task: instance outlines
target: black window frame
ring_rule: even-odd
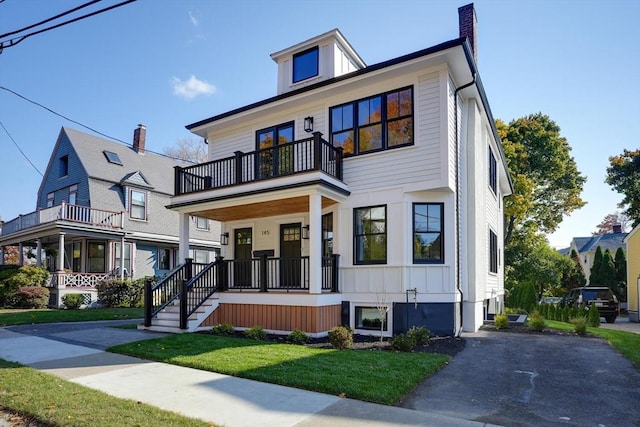
[[[497,274],[498,272],[498,237],[496,233],[489,227],[489,272]]]
[[[490,146],[488,149],[488,175],[489,187],[492,189],[493,193],[497,195],[497,161],[493,153],[493,151]]]
[[[319,76],[319,65],[320,59],[319,50],[319,46],[315,46],[301,52],[294,54],[292,60],[292,85],[309,79],[315,77]],[[312,69],[311,71],[307,70],[308,65],[304,66],[304,70],[300,70],[300,72],[305,71],[305,73],[300,76],[297,76],[299,68],[297,65],[300,64],[300,60],[306,59],[309,55],[315,53],[315,62],[315,70]],[[311,68],[313,68],[313,64],[311,64]]]
[[[444,251],[445,247],[444,224],[444,203],[440,202],[416,202],[412,204],[412,244],[413,264],[444,264],[445,260],[445,253]],[[440,258],[427,258],[429,259],[418,258],[417,255],[415,240],[418,234],[433,234],[437,232],[440,234],[438,243]],[[437,206],[439,209],[439,231],[435,231],[428,228],[424,230],[416,230],[416,206]],[[438,240],[437,237],[434,242]]]
[[[359,305],[354,307],[354,329],[365,330],[370,330],[381,331],[381,325],[383,332],[387,332],[389,328],[389,311],[389,305],[384,313],[384,316],[381,316],[382,312],[376,307],[372,306]],[[372,325],[365,325],[365,321],[372,322]],[[365,315],[373,312],[374,317],[367,316]],[[379,317],[385,317],[382,319]]]
[[[361,155],[403,147],[415,145],[415,105],[414,86],[411,85],[369,96],[345,103],[329,107],[329,127],[331,144],[344,147],[342,140],[338,145],[336,136],[349,132],[353,143],[353,152],[344,151],[344,156],[348,157]],[[369,148],[363,149],[360,144],[361,132],[374,126],[380,126],[380,147],[373,149]],[[370,116],[364,123],[360,114],[360,110],[367,102],[380,97],[380,119],[372,121]],[[407,121],[411,121],[410,132],[410,141],[403,143],[391,143],[389,136],[397,134],[397,130],[392,132],[391,128]],[[410,95],[411,107],[409,112],[400,110],[401,100],[406,90]],[[397,96],[398,112],[391,114],[389,106]],[[351,117],[345,116],[345,111],[347,107],[351,109],[350,113]],[[341,120],[333,120],[339,116]]]
[[[373,265],[386,264],[388,257],[388,240],[387,236],[388,232],[388,224],[387,205],[376,205],[372,206],[353,208],[353,260],[354,265]],[[364,232],[365,226],[358,227],[359,212],[362,211],[369,210],[369,215],[371,215],[371,211],[380,208],[384,208],[384,232],[370,233]],[[368,236],[383,236],[384,242],[384,259],[364,259],[359,242]],[[362,233],[358,233],[358,229],[363,229]]]

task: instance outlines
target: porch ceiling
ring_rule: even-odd
[[[304,213],[309,211],[309,200],[308,196],[300,196],[290,198],[261,202],[238,205],[227,207],[216,208],[203,210],[191,213],[193,215],[224,222],[250,219],[258,217],[267,217],[283,215],[294,213]],[[323,209],[337,203],[338,202],[326,197],[322,197],[322,207]]]

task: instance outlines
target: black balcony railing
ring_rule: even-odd
[[[175,177],[174,194],[178,195],[233,186],[312,171],[321,171],[342,181],[342,170],[343,150],[332,146],[326,141],[322,139],[320,132],[315,132],[312,138],[296,141],[247,153],[237,151],[234,156],[186,167],[175,167]]]

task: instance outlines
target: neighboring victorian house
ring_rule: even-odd
[[[621,225],[615,225],[613,228],[613,233],[595,235],[588,237],[577,237],[573,238],[568,251],[569,256],[575,250],[579,257],[581,266],[588,284],[591,270],[594,260],[597,248],[600,247],[603,253],[608,249],[613,259],[619,247],[624,249],[624,240],[628,233],[623,233]],[[628,253],[626,258],[629,258]]]
[[[640,224],[629,233],[625,239],[626,248],[627,270],[627,296],[629,320],[633,322],[640,322]]]
[[[173,167],[184,164],[160,155],[145,151],[146,129],[142,124],[134,132],[133,146],[128,146],[64,127],[60,131],[38,193],[37,210],[4,223],[0,237],[1,260],[4,264],[5,246],[19,246],[20,266],[24,263],[24,252],[35,253],[37,264],[47,266],[52,273],[50,306],[60,306],[64,293],[83,293],[86,305],[96,301],[96,283],[107,278],[137,278],[166,275],[175,267],[179,237],[178,230],[178,214],[165,208],[173,191],[173,183],[166,178]],[[191,217],[193,224],[185,241],[190,255],[200,262],[211,262],[219,249],[220,224],[205,218]]]
[[[187,236],[193,227],[192,215],[222,222],[222,259],[207,269],[195,268],[180,274],[196,276],[187,283],[186,301],[179,326],[190,331],[226,322],[240,329],[259,325],[268,330],[282,333],[298,329],[319,337],[337,325],[348,325],[359,333],[393,335],[421,325],[442,336],[478,330],[487,314],[503,310],[503,198],[512,192],[501,144],[477,69],[475,42],[475,13],[472,5],[460,8],[460,38],[369,66],[336,29],[270,55],[278,68],[276,96],[187,125],[188,129],[208,142],[210,162],[175,170],[175,190],[169,207],[180,214],[180,236]],[[145,324],[152,329],[171,330],[167,312],[180,296],[161,297],[178,282],[170,279],[154,288]],[[204,300],[208,307],[185,319]],[[180,244],[180,259],[187,257],[187,244]]]

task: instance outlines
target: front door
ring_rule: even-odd
[[[302,283],[301,270],[301,223],[294,223],[292,224],[282,224],[280,227],[280,287],[289,288],[300,288]]]
[[[234,229],[234,252],[233,275],[232,287],[251,287],[252,283],[252,229],[250,228]]]

